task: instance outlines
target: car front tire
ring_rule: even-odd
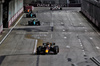
[[[37,49],[37,54],[40,54],[41,52],[42,47],[40,45]]]

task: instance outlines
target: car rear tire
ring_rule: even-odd
[[[39,20],[36,24],[36,26],[40,26],[40,22]]]
[[[36,18],[36,14],[34,14],[35,19]]]
[[[60,53],[59,52],[59,47],[58,46],[54,46],[54,54]]]
[[[28,17],[28,14],[26,14],[26,17]]]
[[[28,25],[31,25],[30,21],[28,21]]]
[[[38,25],[40,26],[40,21],[38,21]]]
[[[49,9],[52,10],[52,8]]]

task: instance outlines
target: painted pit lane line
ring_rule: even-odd
[[[34,50],[34,55],[36,53],[37,45],[38,40],[36,39]]]
[[[100,49],[100,47],[96,46],[97,49]]]
[[[20,18],[20,20],[19,18],[15,25],[11,28],[4,38],[0,41],[0,44],[4,43],[3,42],[8,36],[16,26],[22,18],[24,15],[24,13]]]
[[[36,66],[39,66],[39,62],[40,56],[38,54],[36,62]]]

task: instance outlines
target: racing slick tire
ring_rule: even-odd
[[[36,14],[35,14],[32,16],[36,18]]]
[[[52,10],[52,8],[49,9]]]
[[[41,52],[42,47],[40,45],[37,49],[37,54],[40,54]]]
[[[28,14],[26,14],[26,17],[28,17]]]
[[[39,27],[40,25],[40,20],[38,23]]]
[[[30,21],[28,21],[28,25],[31,25]]]
[[[62,8],[59,9],[62,10]]]
[[[38,21],[38,23],[36,25],[40,26],[40,21]]]
[[[59,47],[58,46],[54,46],[54,54],[60,53],[59,52]]]

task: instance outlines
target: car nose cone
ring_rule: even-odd
[[[47,48],[45,51],[47,54],[49,52]]]

